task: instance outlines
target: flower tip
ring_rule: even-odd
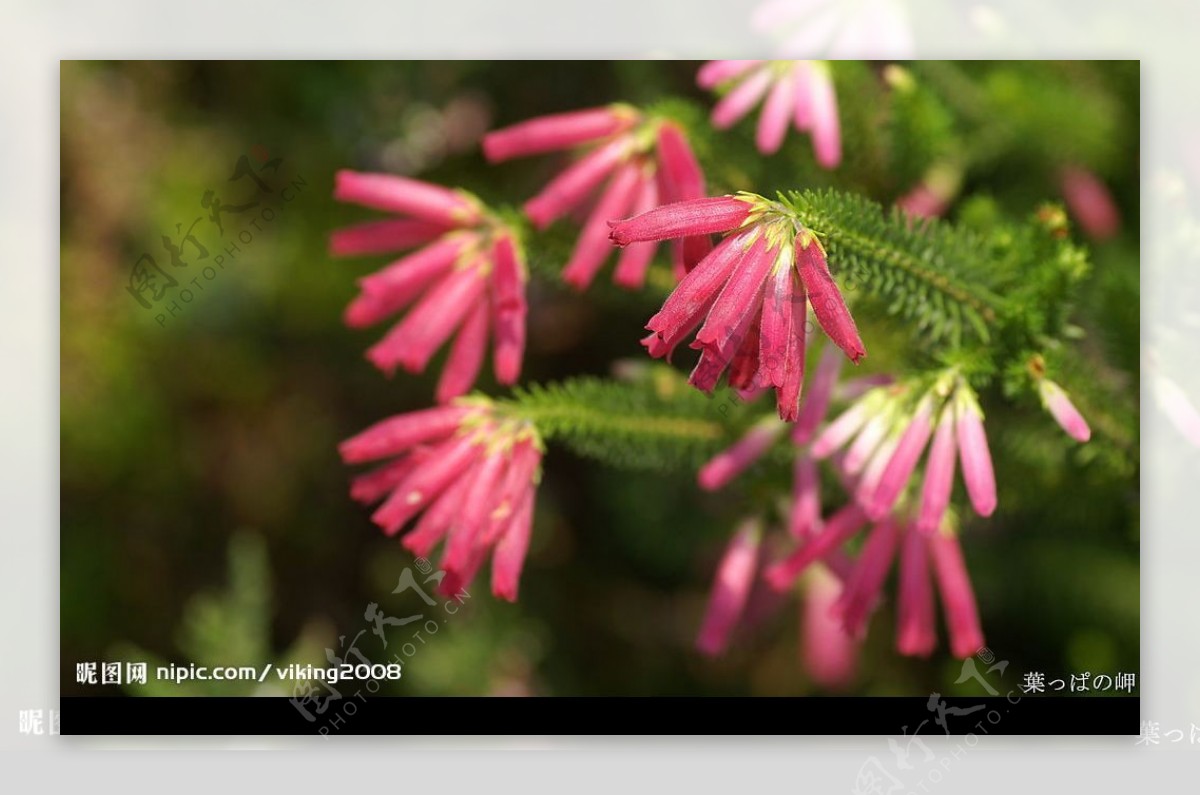
[[[492,593],[494,597],[501,599],[510,603],[516,603],[518,599],[518,592],[517,585],[515,582],[511,584],[493,584],[492,589]]]
[[[701,653],[709,657],[716,657],[721,655],[725,650],[726,644],[722,638],[718,637],[711,633],[703,633],[696,638],[695,648]]]
[[[485,134],[481,143],[484,156],[488,163],[494,164],[506,160],[505,153],[502,147],[503,138],[496,136],[494,132]]]
[[[777,592],[782,592],[787,590],[791,585],[795,578],[792,574],[778,564],[775,564],[765,569],[763,573],[763,581],[773,590]]]
[[[563,282],[576,291],[582,293],[589,287],[592,281],[592,274],[569,270],[564,270],[561,275]]]
[[[554,214],[535,198],[528,201],[523,205],[524,212],[538,231],[543,231],[551,225],[555,217]]]
[[[710,492],[719,490],[725,485],[728,479],[727,473],[721,470],[723,469],[712,465],[720,462],[711,462],[699,471],[697,478],[697,482],[700,488]]]

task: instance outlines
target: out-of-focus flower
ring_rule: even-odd
[[[989,448],[977,399],[965,381],[951,372],[928,390],[916,395],[905,385],[876,387],[862,396],[819,434],[812,444],[812,455],[821,460],[846,447],[839,464],[845,476],[852,479],[855,497],[868,517],[879,522],[900,503],[920,504],[915,526],[928,533],[939,527],[948,506],[955,466],[955,450],[961,458],[964,484],[977,514],[989,517],[996,507],[996,490]],[[934,441],[927,460],[919,499],[908,489],[931,437]]]
[[[844,586],[840,579],[822,565],[813,567],[803,581],[803,602],[801,606],[801,619],[802,657],[805,668],[813,681],[828,689],[836,690],[844,688],[851,684],[856,676],[859,641],[846,632],[834,613],[834,607],[842,597]]]
[[[985,645],[975,597],[956,534],[944,530],[927,537],[950,637],[951,651],[957,658],[969,658]]]
[[[736,443],[713,458],[702,467],[698,476],[698,483],[704,490],[711,491],[720,489],[760,458],[783,432],[786,426],[774,417],[768,416],[751,427]]]
[[[1043,378],[1038,381],[1039,394],[1045,407],[1064,431],[1075,440],[1081,442],[1087,442],[1092,434],[1089,425],[1074,405],[1065,391],[1056,383],[1047,378]]]
[[[744,610],[758,571],[759,552],[762,539],[762,526],[758,519],[747,519],[739,526],[722,557],[711,592],[708,608],[696,643],[699,650],[710,655],[720,654],[727,647],[730,636]]]
[[[329,245],[334,256],[383,253],[421,246],[418,250],[360,280],[360,293],[345,310],[345,323],[356,328],[373,325],[413,305],[403,319],[366,353],[368,360],[390,375],[398,366],[409,372],[422,372],[438,349],[457,333],[437,387],[437,400],[442,403],[465,394],[474,384],[485,357],[489,334],[493,341],[493,362],[497,381],[508,386],[519,377],[525,339],[525,287],[527,276],[513,231],[470,194],[402,177],[342,170],[336,175],[335,199],[391,212],[408,217],[367,223],[334,231]]]
[[[769,565],[773,546],[765,537],[763,525],[759,519],[747,519],[741,523],[727,547],[717,570],[704,619],[696,640],[696,648],[705,655],[716,656],[725,652],[735,634],[751,629],[784,605],[784,597],[771,587],[763,587],[762,572]],[[859,641],[846,632],[841,622],[834,614],[834,607],[843,593],[842,577],[846,570],[845,561],[835,553],[826,565],[816,565],[806,574],[799,593],[798,608],[800,623],[800,661],[814,683],[826,689],[837,690],[848,686],[856,676]]]
[[[807,57],[824,54],[836,59],[864,58],[878,60],[911,58],[913,51],[912,32],[906,8],[900,0],[768,0],[755,9],[750,23],[757,32],[780,39],[780,54]]]
[[[960,190],[963,177],[962,166],[956,162],[944,162],[930,168],[919,183],[896,201],[896,206],[905,213],[916,218],[930,218],[942,216]]]
[[[818,61],[709,61],[697,73],[697,83],[701,88],[727,90],[713,109],[711,119],[715,128],[723,130],[732,127],[762,101],[763,106],[756,131],[756,145],[760,152],[771,155],[779,150],[790,126],[801,132],[810,132],[817,163],[826,168],[835,168],[841,161],[841,137],[836,95],[827,63]]]
[[[1097,240],[1106,240],[1116,234],[1120,225],[1120,214],[1108,189],[1093,173],[1085,169],[1073,166],[1064,168],[1060,175],[1060,188],[1070,213],[1079,223],[1081,227],[1088,235]]]
[[[897,630],[896,644],[898,652],[907,656],[928,656],[933,652],[937,641],[935,608],[932,583],[930,579],[928,541],[924,534],[910,527],[905,532],[901,542],[896,626]]]
[[[702,391],[711,392],[725,371],[730,369],[729,385],[735,389],[774,386],[780,417],[789,422],[797,420],[804,372],[806,301],[830,339],[856,364],[866,353],[857,329],[829,269],[824,249],[814,231],[804,228],[788,207],[749,193],[670,204],[612,225],[611,238],[618,246],[718,232],[732,232],[682,280],[646,327],[653,333],[642,342],[654,358],[667,356],[698,327],[692,347],[703,352],[688,381]]]
[[[929,534],[889,516],[873,526],[858,556],[844,578],[843,590],[829,610],[847,636],[861,639],[871,615],[880,602],[883,586],[899,548],[899,597],[897,603],[897,651],[908,656],[929,656],[936,644],[936,633],[933,596],[928,564],[932,560],[947,619],[952,653],[958,657],[971,657],[984,643],[975,599],[956,536],[945,527]],[[802,543],[794,552],[764,569],[764,581],[779,591],[790,589],[802,573],[811,577],[814,565],[835,561],[841,547],[867,525],[867,515],[853,502],[829,517],[823,530]]]
[[[451,594],[470,583],[491,552],[492,558],[492,590],[496,596],[514,602],[518,596],[518,581],[530,540],[535,495],[543,449],[539,434],[529,422],[499,415],[491,402],[483,398],[462,398],[449,405],[398,415],[379,422],[340,444],[340,456],[349,464],[387,460],[381,467],[353,479],[351,497],[367,505],[383,500],[371,519],[390,537],[411,521],[417,520],[400,542],[415,555],[427,557],[438,544],[444,542],[441,567],[446,573],[440,587]]]
[[[491,162],[587,146],[587,153],[554,178],[523,206],[526,214],[540,230],[572,211],[585,207],[595,191],[604,185],[591,209],[562,277],[569,284],[581,290],[589,286],[612,251],[608,239],[608,221],[645,212],[666,203],[705,196],[704,176],[682,130],[673,122],[647,115],[628,105],[611,106],[539,117],[486,134],[483,144],[485,156]],[[621,252],[613,279],[620,286],[637,289],[643,285],[657,246],[652,243],[640,243]],[[712,249],[707,235],[697,235],[675,246],[676,270],[681,275]]]

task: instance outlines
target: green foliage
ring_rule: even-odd
[[[544,438],[559,440],[578,453],[620,467],[655,470],[694,466],[713,454],[730,440],[722,418],[731,414],[730,404],[704,395],[681,382],[618,383],[591,377],[580,377],[549,385],[535,385],[517,390],[512,401],[500,404],[534,422]]]
[[[891,98],[891,107],[884,126],[888,135],[889,171],[899,191],[911,188],[936,164],[962,158],[962,144],[955,126],[955,118],[937,94],[926,84],[915,79],[911,73],[898,66],[891,66],[887,75],[894,86]]]
[[[195,595],[186,606],[179,625],[178,647],[184,657],[175,664],[185,667],[189,664],[206,667],[251,666],[260,672],[273,658],[269,647],[271,635],[271,584],[265,546],[258,536],[243,534],[231,538],[228,554],[228,587],[222,592]],[[155,678],[155,669],[170,662],[132,643],[119,643],[112,649],[112,659],[128,662],[146,662],[148,669],[147,682],[123,685],[131,694],[144,696],[253,695],[292,695],[292,682],[283,682],[272,672],[263,683],[241,680],[166,681]],[[314,624],[307,626],[291,648],[277,659],[276,665],[283,668],[292,663],[317,664],[322,658],[322,651],[332,633]]]

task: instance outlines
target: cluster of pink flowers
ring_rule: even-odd
[[[820,428],[833,397],[841,358],[827,348],[800,418],[791,428],[795,459],[792,498],[788,526],[797,548],[776,561],[753,568],[738,564],[750,542],[739,534],[730,545],[720,572],[699,646],[714,653],[723,649],[747,593],[757,577],[781,592],[789,589],[816,564],[841,581],[826,588],[832,594],[827,611],[849,639],[861,639],[894,560],[898,559],[897,650],[904,655],[929,656],[937,642],[934,595],[929,573],[931,564],[944,608],[952,652],[958,657],[970,657],[984,644],[976,601],[954,526],[947,516],[957,461],[971,505],[980,516],[991,516],[997,505],[995,477],[981,411],[975,393],[957,371],[947,371],[928,389],[885,383],[845,386],[842,398],[855,397],[847,410]],[[754,425],[736,442],[700,469],[699,484],[708,491],[723,487],[762,456],[782,437],[786,425],[769,416]],[[1046,407],[1067,433],[1080,442],[1089,439],[1089,427],[1060,386],[1043,377],[1037,384]],[[831,457],[851,500],[823,520],[816,462]],[[871,528],[853,562],[844,557],[843,547],[870,524]],[[924,477],[915,475],[923,455],[925,459]],[[919,493],[908,494],[913,482],[919,482]]]
[[[686,339],[700,354],[688,383],[710,393],[722,379],[744,396],[773,388],[778,416],[767,416],[701,468],[697,479],[704,490],[722,489],[787,435],[795,457],[786,550],[764,538],[764,522],[749,518],[738,527],[719,565],[697,646],[709,655],[724,651],[735,628],[751,614],[758,590],[774,599],[799,586],[806,662],[813,680],[833,687],[853,678],[858,647],[894,561],[898,561],[897,650],[925,657],[937,646],[935,581],[955,656],[970,657],[984,644],[977,607],[949,506],[957,468],[976,514],[989,517],[998,505],[995,479],[979,398],[956,369],[918,384],[873,377],[838,383],[844,360],[862,361],[867,351],[833,277],[819,230],[808,228],[790,205],[751,194],[706,197],[705,178],[680,127],[623,104],[540,117],[487,134],[482,147],[489,162],[576,149],[581,155],[524,204],[524,213],[539,231],[570,214],[587,215],[562,279],[581,290],[591,284],[616,245],[620,249],[613,280],[623,287],[640,288],[660,242],[671,241],[678,285],[646,325],[644,344],[652,358],[667,358]],[[336,256],[385,254],[415,249],[360,281],[360,293],[345,310],[346,324],[361,328],[406,313],[366,355],[382,371],[423,372],[436,352],[454,337],[435,394],[440,406],[387,418],[341,444],[345,463],[386,462],[353,480],[351,498],[377,507],[371,518],[389,536],[401,534],[404,547],[423,557],[442,544],[443,589],[452,592],[470,583],[491,555],[493,594],[514,601],[531,531],[543,446],[534,425],[479,397],[464,398],[479,376],[491,337],[495,380],[509,386],[519,377],[525,341],[526,273],[517,231],[471,194],[397,176],[340,171],[334,198],[396,215],[335,231],[329,245]],[[712,112],[713,125],[727,129],[763,102],[755,143],[764,154],[779,151],[789,127],[810,132],[818,163],[832,169],[842,158],[837,103],[827,65],[816,61],[711,61],[697,75],[700,86],[726,91]],[[1083,224],[1097,234],[1112,233],[1115,213],[1087,173],[1065,172],[1064,190]],[[1064,390],[1037,370],[1034,381],[1045,408],[1072,438],[1087,442],[1091,430]],[[910,215],[938,215],[954,191],[929,179],[898,203]],[[830,459],[851,499],[826,517],[822,508],[818,463]],[[806,386],[808,308],[829,340]],[[850,405],[830,422],[826,417],[835,399]],[[856,556],[844,548],[868,527]]]
[[[899,597],[896,601],[896,651],[913,656],[929,656],[937,643],[935,604],[930,567],[940,593],[950,637],[950,652],[968,658],[984,644],[977,603],[955,529],[946,517],[958,461],[968,496],[979,516],[989,516],[996,510],[996,481],[978,399],[963,377],[950,370],[923,392],[905,384],[869,384],[847,409],[819,430],[834,394],[841,359],[828,348],[817,367],[804,416],[793,425],[794,473],[788,532],[797,548],[777,560],[752,567],[744,562],[751,547],[749,534],[739,531],[725,554],[698,646],[711,654],[723,650],[754,582],[759,578],[778,591],[790,590],[799,579],[806,593],[815,578],[826,583],[826,617],[841,629],[840,645],[861,639],[894,561],[899,560]],[[762,457],[788,427],[770,416],[755,424],[735,443],[701,468],[699,479],[703,489],[720,489]],[[1042,377],[1037,385],[1047,408],[1072,438],[1087,442],[1087,424],[1059,385]],[[816,461],[831,458],[852,500],[823,520]],[[844,546],[868,525],[872,526],[853,562],[844,556]],[[924,454],[924,477],[913,477]],[[919,494],[908,495],[911,483],[919,483]],[[859,391],[846,383],[842,396]]]
[[[689,382],[709,393],[728,369],[730,387],[745,390],[774,386],[780,416],[787,421],[797,420],[804,374],[806,301],[826,334],[855,364],[867,354],[853,320],[829,269],[824,248],[814,232],[804,227],[786,206],[749,193],[674,203],[612,225],[611,239],[621,247],[643,242],[723,232],[731,233],[686,275],[646,327],[653,333],[642,342],[655,358],[666,357],[695,330],[693,347],[702,351]]]
[[[762,101],[763,105],[756,132],[756,146],[763,154],[772,154],[779,150],[790,126],[801,132],[810,132],[817,163],[828,169],[835,168],[842,161],[841,138],[836,95],[827,64],[819,61],[796,60],[776,61],[742,60],[708,61],[697,73],[697,84],[703,88],[728,90],[713,109],[711,119],[715,128],[723,130],[733,126]]]
[[[360,293],[347,308],[344,321],[352,327],[369,327],[414,304],[402,320],[365,354],[369,360],[389,375],[398,366],[410,372],[422,372],[438,349],[457,332],[437,388],[437,400],[443,403],[465,394],[475,382],[484,360],[490,330],[493,340],[493,364],[498,383],[512,385],[519,375],[525,342],[526,274],[513,230],[493,216],[478,200],[466,193],[392,175],[370,174],[344,170],[336,174],[335,199],[398,214],[400,218],[369,222],[333,232],[330,247],[335,256],[388,253],[417,246],[421,248],[360,280]]]
[[[499,415],[487,399],[469,397],[444,406],[398,415],[379,422],[340,444],[339,451],[346,464],[388,460],[381,467],[354,478],[351,498],[368,505],[382,500],[371,519],[390,537],[411,521],[418,519],[401,541],[416,556],[428,556],[439,543],[444,543],[441,567],[445,573],[440,587],[451,594],[468,585],[491,553],[492,557],[492,590],[496,597],[516,601],[519,577],[530,541],[536,486],[539,479],[543,445],[535,428],[528,422]]]
[[[581,290],[589,286],[613,250],[608,239],[608,221],[642,213],[669,202],[701,198],[706,194],[704,176],[682,130],[674,122],[648,117],[626,104],[539,117],[487,134],[483,143],[485,156],[491,162],[587,146],[587,152],[545,185],[539,193],[524,204],[525,213],[538,229],[544,229],[563,216],[587,207],[593,194],[603,185],[589,212],[574,250],[562,273],[565,282]],[[620,254],[613,281],[621,287],[641,288],[657,246],[651,242],[628,247]],[[712,249],[709,237],[698,235],[681,241],[675,248],[676,273],[683,274]]]

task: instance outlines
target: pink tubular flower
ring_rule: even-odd
[[[817,436],[811,447],[813,458],[823,459],[848,446],[847,452],[837,461],[840,471],[868,516],[877,522],[892,511],[905,515],[914,498],[908,488],[932,435],[934,439],[925,466],[915,527],[926,534],[938,528],[948,507],[954,477],[956,453],[961,456],[964,482],[976,513],[988,517],[996,508],[996,490],[990,455],[977,399],[966,381],[950,370],[923,394],[913,395],[909,385],[881,386],[869,390]]]
[[[833,514],[825,523],[820,532],[813,535],[788,557],[768,567],[764,573],[764,577],[768,584],[777,590],[786,590],[808,566],[817,561],[824,560],[837,550],[866,524],[867,518],[858,505],[851,503]]]
[[[892,508],[914,471],[932,432],[931,418],[933,409],[932,400],[928,395],[921,403],[900,438],[895,451],[889,459],[880,477],[879,484],[867,498],[865,508],[869,517],[877,521],[883,518]]]
[[[703,175],[681,129],[672,122],[646,116],[636,109],[623,104],[541,117],[486,134],[483,151],[490,162],[587,146],[588,152],[554,178],[524,205],[525,212],[537,228],[543,229],[568,213],[586,207],[590,197],[599,189],[599,198],[590,208],[584,228],[562,275],[567,283],[580,290],[588,287],[612,252],[608,240],[608,221],[646,212],[664,203],[701,198],[706,193]],[[613,277],[618,286],[634,289],[642,287],[657,245],[644,241],[623,251]],[[712,248],[707,235],[696,235],[675,246],[676,269],[681,273],[689,269]]]
[[[508,386],[517,380],[524,346],[525,290],[526,276],[512,231],[471,195],[408,179],[386,175],[338,171],[334,198],[409,215],[414,218],[375,222],[333,232],[330,248],[335,255],[377,253],[421,245],[419,249],[360,280],[360,293],[345,310],[345,322],[355,329],[372,325],[412,306],[403,319],[366,353],[368,360],[390,375],[398,366],[411,373],[422,372],[438,349],[455,337],[435,394],[442,404],[466,393],[473,385],[483,364],[490,334],[493,341],[493,359],[497,381]]]
[[[953,483],[956,453],[954,426],[954,410],[949,407],[943,410],[937,426],[926,467],[921,497],[920,510],[915,527],[922,532],[931,533],[939,528],[949,504]]]
[[[896,201],[896,206],[903,212],[914,218],[931,218],[943,215],[955,196],[959,193],[963,177],[962,166],[954,161],[947,161],[932,166],[919,183]]]
[[[533,514],[533,499],[538,479],[543,448],[536,430],[527,422],[499,417],[490,401],[474,398],[457,400],[449,405],[398,415],[371,426],[338,446],[344,462],[352,464],[389,459],[382,467],[355,478],[350,495],[365,504],[384,499],[371,518],[387,535],[396,535],[409,521],[417,520],[401,541],[414,555],[428,556],[439,543],[444,542],[442,589],[453,593],[467,585],[493,551],[492,587],[495,595],[513,602],[529,541]]]
[[[668,356],[679,343],[696,331],[692,347],[702,352],[689,381],[699,389],[710,393],[726,369],[733,367],[729,385],[737,389],[774,387],[780,417],[791,423],[798,419],[804,370],[806,301],[811,303],[820,326],[856,364],[866,352],[825,261],[825,252],[815,234],[801,227],[791,208],[749,193],[676,203],[612,224],[611,239],[618,245],[720,232],[733,232],[688,273],[645,327],[653,333],[643,343],[654,358]]]
[[[901,197],[896,200],[896,206],[909,216],[920,218],[932,218],[939,217],[944,214],[949,204],[948,200],[935,192],[931,186],[923,182],[917,185]]]
[[[828,411],[842,366],[843,358],[834,346],[825,346],[815,374],[792,431],[791,437],[794,444],[803,445],[811,441],[816,430],[825,419]]]
[[[858,642],[844,631],[840,623],[830,612],[842,595],[843,586],[839,579],[822,566],[816,566],[804,580],[804,599],[801,615],[802,656],[806,670],[814,682],[827,689],[843,689],[855,679],[857,666]]]
[[[1091,433],[1089,425],[1073,404],[1065,391],[1056,383],[1048,379],[1039,379],[1038,385],[1040,396],[1043,404],[1066,433],[1079,442],[1086,442],[1090,439]]]
[[[785,426],[773,417],[767,417],[753,426],[733,445],[720,453],[704,465],[699,472],[698,481],[700,487],[707,491],[714,491],[722,488],[761,457],[782,433]]]
[[[727,548],[719,566],[712,590],[707,611],[695,645],[704,654],[715,655],[722,653],[728,644],[729,636],[743,612],[756,574],[762,533],[760,523],[754,519],[748,519],[741,524]]]
[[[956,424],[956,433],[964,480],[969,497],[976,512],[981,516],[987,517],[993,513],[997,505],[996,488],[991,457],[983,422],[982,412],[974,398],[964,391],[957,405]]]
[[[334,198],[340,201],[407,216],[432,224],[456,227],[476,225],[481,217],[481,209],[477,201],[471,196],[436,185],[393,175],[364,173],[341,169],[335,176]]]
[[[926,657],[932,653],[937,641],[934,599],[929,573],[927,543],[925,535],[910,527],[905,530],[900,555],[899,578],[899,595],[897,605],[897,651],[904,655]]]
[[[1087,234],[1097,240],[1104,240],[1112,237],[1118,231],[1120,224],[1120,216],[1112,197],[1106,186],[1092,172],[1076,167],[1069,167],[1062,170],[1060,177],[1060,187],[1069,210]]]
[[[819,475],[815,462],[808,455],[798,454],[795,459],[793,467],[793,487],[788,528],[790,537],[799,541],[803,541],[819,533],[823,529],[819,488]]]
[[[957,658],[970,658],[985,644],[981,628],[975,597],[957,538],[953,533],[939,532],[931,536],[928,541],[951,640],[951,651]]]
[[[870,614],[878,603],[884,582],[891,567],[898,539],[898,528],[892,520],[888,519],[876,525],[869,535],[847,582],[843,593],[835,607],[835,612],[840,614],[846,632],[855,637],[862,637]]]
[[[728,91],[712,110],[712,124],[719,129],[727,129],[742,119],[762,100],[763,106],[756,132],[756,146],[764,154],[773,154],[780,149],[789,126],[794,126],[799,132],[811,131],[817,163],[830,170],[841,162],[841,139],[836,96],[827,64],[817,61],[710,61],[698,71],[697,80],[700,87],[708,89],[728,87]]]

